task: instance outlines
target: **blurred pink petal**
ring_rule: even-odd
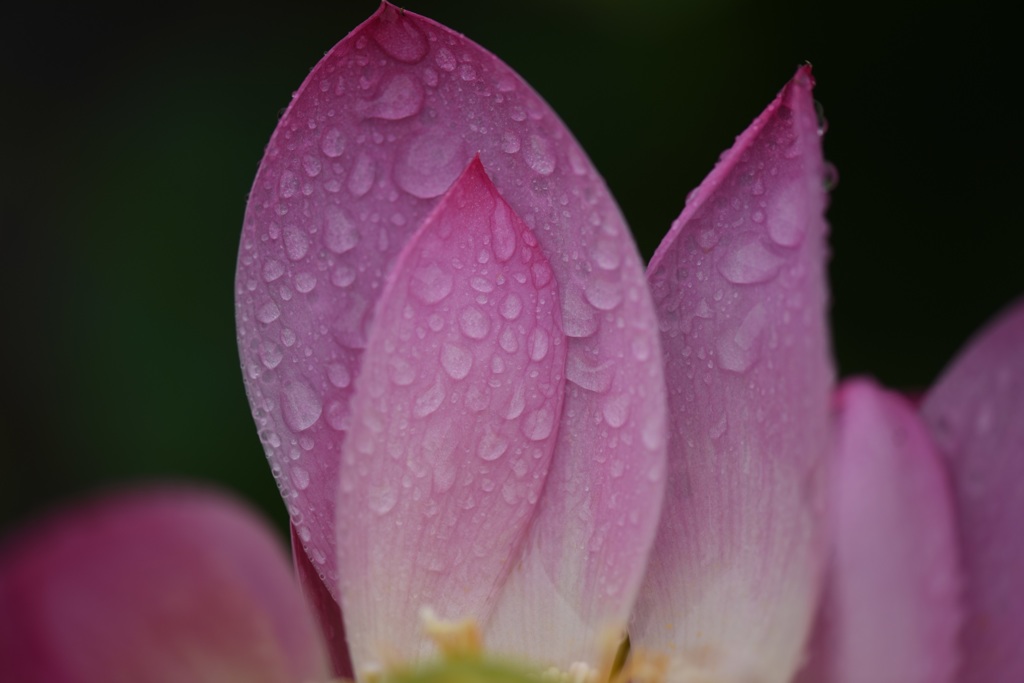
[[[673,659],[672,680],[685,680],[685,670],[732,680],[788,681],[800,662],[803,644],[813,616],[823,562],[823,465],[831,442],[828,411],[833,374],[826,321],[825,242],[826,172],[811,93],[813,82],[809,67],[802,67],[762,115],[740,137],[694,194],[651,261],[648,276],[660,318],[671,415],[669,480],[661,524],[630,632],[635,646],[667,652]]]
[[[1019,301],[999,318],[979,333],[953,363],[923,401],[922,413],[950,469],[962,540],[966,584],[965,601],[966,614],[962,637],[964,666],[962,672],[962,683],[1018,683],[1024,679],[1024,508],[1024,302]]]
[[[154,490],[116,496],[74,509],[22,531],[0,556],[0,680],[22,683],[168,683],[240,680],[265,683],[286,683],[322,679],[326,674],[324,651],[295,584],[282,550],[271,534],[248,510],[218,495],[194,491]]]
[[[944,465],[917,413],[907,401],[864,379],[845,382],[839,393],[838,444],[833,482],[834,537],[833,550],[812,661],[803,679],[812,683],[949,683],[954,681],[959,661],[958,637],[962,612],[960,562],[951,492]]]
[[[540,498],[520,570],[509,575],[510,587],[522,596],[494,615],[493,633],[516,631],[525,615],[551,627],[513,636],[530,638],[537,657],[572,656],[549,632],[565,631],[565,621],[625,623],[652,540],[661,499],[665,436],[664,390],[655,314],[643,278],[643,267],[619,211],[588,159],[550,108],[509,68],[479,46],[434,22],[386,4],[325,56],[298,91],[269,144],[250,197],[239,256],[235,295],[239,342],[247,388],[259,432],[306,551],[333,591],[337,578],[334,515],[340,456],[351,421],[349,401],[372,327],[375,302],[400,251],[476,154],[501,197],[535,235],[552,271],[531,274],[538,282],[551,276],[561,299],[561,332],[567,337],[564,406],[546,487],[558,493]]]

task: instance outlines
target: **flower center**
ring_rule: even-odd
[[[665,656],[630,649],[629,639],[609,635],[605,640],[597,667],[585,662],[574,662],[565,670],[554,667],[540,669],[488,655],[485,651],[479,625],[471,618],[454,621],[439,619],[431,609],[425,607],[420,614],[421,628],[440,654],[437,659],[414,666],[367,667],[360,671],[359,682],[364,683],[665,683],[668,661]]]

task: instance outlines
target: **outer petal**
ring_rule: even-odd
[[[106,683],[234,681],[288,683],[325,677],[324,651],[291,576],[285,557],[269,531],[235,502],[208,493],[157,490],[113,497],[66,513],[25,532],[0,554],[0,679],[25,683]]]
[[[966,585],[966,615],[963,632],[964,665],[961,677],[965,683],[1015,683],[1024,679],[1024,554],[1024,384],[1024,301],[1018,301],[1006,314],[980,333],[953,363],[925,399],[921,411],[941,451],[947,456],[961,529]]]
[[[548,256],[561,299],[563,332],[567,337],[567,389],[557,451],[547,483],[558,495],[542,498],[523,564],[509,580],[544,576],[544,587],[532,579],[520,584],[526,596],[515,608],[550,620],[553,605],[562,605],[561,622],[625,621],[653,535],[661,497],[665,434],[664,392],[655,317],[643,279],[643,268],[623,221],[600,178],[562,123],[540,98],[504,64],[472,42],[428,20],[387,4],[329,53],[301,87],[270,142],[250,197],[239,258],[236,304],[240,347],[249,395],[260,432],[308,553],[332,584],[336,579],[333,520],[340,451],[351,419],[348,403],[372,322],[374,303],[401,248],[476,153],[503,198],[526,223]],[[539,654],[555,647],[543,628],[529,630]],[[520,616],[498,617],[510,634],[519,632]]]
[[[845,383],[839,394],[838,444],[831,501],[834,512],[833,556],[828,576],[814,655],[804,679],[815,683],[947,683],[954,680],[959,660],[958,635],[961,618],[960,591],[962,586],[952,499],[945,467],[922,422],[911,405],[901,397],[883,391],[869,381],[857,380]]]
[[[822,560],[821,528],[822,466],[829,447],[828,407],[833,378],[826,323],[824,166],[811,93],[810,67],[804,67],[726,154],[695,193],[652,260],[648,275],[659,313],[672,419],[668,492],[659,532],[631,631],[634,644],[670,652],[676,681],[688,670],[713,672],[724,680],[787,681],[797,667],[817,596]]]
[[[563,400],[566,340],[560,329],[560,307],[550,267],[531,232],[498,195],[478,160],[473,161],[399,257],[379,304],[352,403],[353,423],[344,447],[338,525],[342,600],[356,671],[394,659],[407,660],[426,648],[417,616],[423,606],[432,606],[442,618],[486,621],[512,564],[516,561],[542,489],[556,441]]]

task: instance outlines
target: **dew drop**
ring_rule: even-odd
[[[758,303],[746,314],[742,322],[734,332],[728,332],[719,337],[716,347],[719,366],[726,370],[741,373],[749,369],[757,359],[759,354],[759,346],[758,341],[766,325],[768,318],[767,312],[763,304]]]
[[[584,290],[584,295],[587,301],[595,308],[602,311],[607,311],[614,310],[621,302],[623,297],[623,293],[619,282],[609,282],[597,279],[591,279]]]
[[[297,193],[299,186],[299,179],[292,171],[286,170],[282,173],[279,183],[279,193],[282,198],[290,198]]]
[[[333,285],[344,288],[349,286],[356,280],[356,273],[355,269],[349,266],[340,265],[331,272],[331,281]]]
[[[283,353],[278,345],[270,341],[264,341],[260,347],[260,357],[265,367],[270,370],[274,369],[279,365],[283,358]]]
[[[335,127],[331,127],[326,130],[321,138],[320,145],[321,150],[325,156],[332,158],[336,158],[340,156],[344,153],[346,146],[346,140],[340,130]]]
[[[466,377],[470,372],[473,362],[473,356],[471,352],[455,344],[449,343],[445,343],[442,348],[441,353],[441,364],[449,376],[456,380],[460,380]]]
[[[285,272],[285,266],[279,261],[270,258],[264,265],[262,271],[263,277],[265,282],[270,283],[281,277]]]
[[[276,303],[272,302],[268,302],[258,309],[256,316],[261,323],[268,324],[273,322],[279,318],[280,314],[280,310]]]
[[[513,154],[519,151],[521,147],[521,142],[519,136],[512,131],[506,131],[502,137],[502,150],[509,154]]]
[[[427,199],[439,196],[445,192],[459,176],[465,164],[461,137],[448,133],[445,129],[436,128],[407,139],[401,145],[398,151],[393,173],[396,184],[403,190],[415,197]]]
[[[531,413],[524,418],[522,425],[523,434],[531,441],[540,441],[549,437],[553,430],[554,424],[554,411],[546,405]]]
[[[435,304],[447,297],[451,293],[453,286],[453,280],[452,275],[444,270],[435,262],[416,270],[411,279],[411,294],[423,302],[429,304]]]
[[[519,346],[518,337],[515,332],[511,327],[505,327],[499,336],[499,345],[506,353],[513,354],[518,350]]]
[[[630,397],[626,394],[614,394],[607,397],[602,405],[602,414],[608,425],[614,428],[618,428],[624,425],[629,415]]]
[[[370,486],[367,491],[369,507],[375,514],[382,515],[389,513],[396,506],[398,498],[398,492],[396,487],[390,484],[385,484],[378,486]]]
[[[360,112],[367,117],[388,120],[401,120],[415,115],[421,110],[424,99],[424,94],[421,84],[408,74],[403,73],[396,75],[388,81],[377,98],[369,103],[365,103]]]
[[[389,375],[391,382],[397,386],[408,386],[416,379],[416,370],[409,362],[402,358],[392,358],[389,364]]]
[[[295,276],[294,282],[296,290],[302,293],[309,293],[314,289],[317,283],[317,279],[313,274],[306,272],[302,272]]]
[[[491,223],[492,247],[496,258],[501,262],[506,262],[515,254],[517,243],[516,234],[513,225],[513,218],[510,207],[503,201],[498,201],[493,212]]]
[[[470,305],[463,309],[459,317],[459,325],[460,329],[465,336],[471,339],[478,340],[485,338],[490,330],[490,320],[486,314],[478,307],[474,305]]]
[[[356,198],[363,197],[371,188],[375,179],[376,168],[375,163],[371,157],[365,153],[360,153],[352,169],[348,178],[347,185],[349,192]]]
[[[310,154],[308,154],[304,156],[303,155],[302,164],[304,172],[311,178],[317,177],[322,172],[322,163],[319,158]]]
[[[504,439],[489,427],[482,436],[478,445],[477,452],[478,457],[486,461],[494,461],[501,457],[507,450],[509,445],[508,441]]]
[[[446,393],[442,379],[439,375],[435,380],[433,384],[416,399],[413,411],[414,416],[418,418],[423,418],[435,412],[440,406],[445,399]]]
[[[523,308],[523,303],[521,298],[514,292],[510,292],[501,302],[499,306],[499,312],[501,316],[507,320],[512,321],[517,319],[521,313]]]
[[[336,254],[343,254],[355,248],[360,240],[360,234],[357,225],[345,209],[329,203],[324,210],[324,245],[332,252]]]
[[[397,8],[391,7],[390,12],[381,16],[378,20],[376,30],[373,35],[374,40],[388,55],[397,60],[405,63],[412,64],[419,62],[428,54],[428,43],[426,38],[418,28],[407,19],[399,14]]]
[[[610,389],[615,373],[614,360],[598,361],[587,356],[586,352],[582,351],[569,352],[566,363],[566,379],[585,389],[598,393],[602,393]]]
[[[437,52],[435,59],[437,66],[444,71],[449,72],[454,71],[457,65],[457,60],[451,51],[445,47],[441,47]]]
[[[783,259],[777,256],[768,249],[754,233],[749,233],[739,238],[734,246],[718,263],[718,270],[726,279],[735,284],[756,284],[770,281],[776,276],[783,263]]]
[[[537,134],[533,134],[528,138],[527,143],[523,151],[524,157],[527,163],[532,170],[540,175],[544,176],[551,175],[554,171],[556,163],[555,156],[552,145],[549,140]]]
[[[527,342],[528,352],[531,360],[538,362],[544,359],[547,355],[550,343],[550,338],[546,330],[537,326],[531,332],[528,337]]]
[[[281,401],[285,422],[294,432],[300,432],[309,428],[320,418],[322,411],[322,404],[318,396],[310,386],[300,379],[286,383],[281,396]]]
[[[289,259],[296,261],[301,260],[307,254],[309,246],[309,239],[305,231],[298,227],[294,226],[287,226],[284,230],[284,239],[285,249]]]
[[[310,475],[308,471],[301,467],[296,466],[291,468],[291,475],[295,488],[300,491],[306,490],[310,483]]]

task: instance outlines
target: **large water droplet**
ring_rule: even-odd
[[[611,427],[618,428],[625,424],[629,414],[630,398],[627,394],[614,394],[607,397],[602,405],[602,413],[605,420]]]
[[[310,475],[308,471],[301,467],[295,466],[291,468],[291,474],[292,480],[296,488],[301,491],[307,489],[310,483]]]
[[[469,373],[472,367],[473,361],[473,356],[471,352],[455,344],[449,343],[445,343],[441,350],[441,364],[450,377],[456,380],[460,380],[466,377]]]
[[[393,485],[389,483],[381,485],[375,486],[370,486],[367,491],[369,507],[375,513],[379,515],[384,515],[391,511],[397,503],[398,497],[398,493],[397,488]]]
[[[395,181],[399,187],[413,196],[426,199],[437,197],[445,192],[457,178],[465,166],[465,157],[463,153],[462,139],[444,129],[436,128],[405,140],[399,148],[393,174]]]
[[[286,383],[281,396],[281,401],[284,418],[287,425],[295,432],[300,432],[309,428],[320,418],[322,411],[322,403],[315,391],[302,380],[294,380]]]
[[[435,304],[447,297],[452,292],[453,281],[452,275],[444,270],[435,262],[418,269],[413,275],[411,280],[413,296],[428,304]]]
[[[374,160],[364,152],[361,152],[357,158],[348,178],[347,185],[350,193],[356,198],[362,197],[371,189],[375,179],[376,167]]]
[[[341,156],[344,152],[346,147],[346,140],[341,131],[335,127],[331,127],[326,130],[321,138],[320,144],[321,150],[327,157],[334,158]]]
[[[424,99],[423,87],[411,75],[403,73],[394,76],[385,84],[377,98],[369,102],[363,103],[359,110],[361,114],[367,117],[389,120],[399,120],[413,116],[421,110]]]
[[[285,272],[285,267],[281,262],[274,259],[268,259],[264,265],[262,271],[265,282],[270,283],[281,277]]]
[[[390,56],[399,61],[411,64],[419,62],[427,55],[428,49],[427,39],[417,27],[400,14],[400,10],[392,6],[379,17],[373,37],[376,43]]]
[[[584,350],[575,350],[571,347],[567,355],[566,368],[566,378],[578,386],[593,392],[602,393],[610,389],[615,373],[615,365],[613,360],[609,359],[601,361],[590,357]]]
[[[766,325],[768,317],[767,312],[763,304],[758,303],[746,314],[742,322],[734,332],[723,334],[718,340],[716,347],[719,366],[727,370],[743,373],[750,368],[757,359],[760,351],[758,341]]]
[[[523,150],[523,154],[527,163],[532,170],[540,175],[545,176],[552,174],[555,168],[556,160],[552,144],[547,138],[534,134],[529,137]]]
[[[459,317],[459,325],[460,329],[464,335],[471,339],[478,340],[485,338],[490,330],[490,319],[480,308],[474,305],[470,305],[463,309]]]
[[[344,208],[329,203],[324,209],[324,245],[335,254],[343,254],[355,248],[360,240],[360,234],[357,225]]]
[[[768,282],[776,276],[784,261],[781,257],[774,254],[760,239],[755,233],[747,233],[738,238],[734,246],[718,263],[718,270],[726,279],[735,284],[754,284]]]
[[[503,438],[489,427],[481,438],[477,451],[477,455],[482,459],[488,461],[493,461],[501,457],[508,449],[508,441]]]
[[[545,405],[525,417],[522,424],[524,436],[533,441],[540,441],[549,437],[553,430],[554,424],[554,413],[550,406]]]
[[[548,353],[550,342],[550,337],[545,329],[538,327],[532,330],[527,339],[528,351],[531,360],[538,362],[544,359]]]
[[[280,310],[276,303],[272,302],[268,302],[262,306],[257,310],[256,317],[261,323],[268,324],[278,319],[280,315]]]
[[[523,304],[521,297],[514,292],[510,292],[502,301],[499,306],[499,312],[501,316],[510,321],[516,320],[522,312]]]
[[[517,245],[517,237],[513,226],[511,210],[504,202],[500,201],[496,203],[491,222],[492,246],[495,255],[499,261],[506,262],[514,255]]]
[[[285,249],[289,259],[296,261],[301,260],[307,254],[309,246],[309,238],[305,231],[298,227],[294,226],[287,226],[284,230],[284,237]]]
[[[414,416],[418,418],[423,418],[435,412],[440,406],[445,399],[446,393],[444,384],[440,376],[435,378],[434,383],[416,399],[413,411]]]

